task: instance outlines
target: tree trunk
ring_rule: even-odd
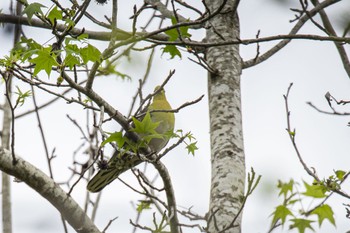
[[[240,209],[244,193],[245,173],[245,162],[243,144],[241,110],[240,76],[241,74],[241,61],[238,44],[233,46],[211,47],[205,52],[209,67],[215,71],[209,73],[208,81],[211,143],[211,157],[212,171],[210,201],[208,217],[208,230],[210,233],[219,232],[231,233],[241,232],[241,214]],[[222,42],[226,40],[231,40],[239,37],[239,20],[236,12],[237,2],[232,0],[228,0],[220,13],[211,19],[207,33],[207,42],[212,43]],[[223,0],[207,0],[206,3],[213,15],[223,4]]]
[[[12,214],[11,193],[11,189],[10,176],[7,174],[2,172],[2,215],[3,233],[12,233]],[[12,117],[11,108],[9,102],[7,102],[11,100],[12,90],[12,75],[8,73],[7,78],[6,86],[4,91],[7,92],[8,97],[5,96],[4,106],[3,113],[3,119],[1,141],[1,146],[6,149],[10,149],[10,142],[11,132],[10,134]],[[21,25],[17,24],[14,31],[14,47],[20,39],[21,31]],[[18,2],[16,4],[16,11],[12,13],[16,15],[21,15],[22,9],[22,4]]]
[[[3,233],[11,233],[12,231],[12,222],[11,193],[10,176],[2,171],[2,192],[1,190],[2,196],[2,215]],[[3,120],[1,140],[1,146],[7,149],[9,149],[10,145],[10,137],[11,123],[11,119],[12,119],[10,106],[6,98],[4,96],[5,100],[3,114]],[[7,88],[11,88],[11,80],[10,83],[7,83]],[[8,89],[9,93],[12,91]]]

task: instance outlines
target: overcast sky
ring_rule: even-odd
[[[266,232],[271,220],[270,216],[276,205],[283,200],[278,198],[276,184],[279,179],[286,182],[292,178],[299,182],[312,180],[303,169],[294,152],[286,132],[286,115],[283,96],[292,81],[294,84],[290,94],[290,104],[292,127],[297,129],[296,139],[305,162],[316,169],[319,177],[326,177],[332,174],[333,169],[349,169],[350,130],[347,126],[350,117],[340,117],[321,114],[308,106],[305,102],[310,101],[321,109],[329,109],[324,96],[328,91],[337,98],[349,100],[350,83],[333,44],[329,42],[320,42],[300,40],[291,42],[288,46],[264,63],[242,71],[242,100],[245,152],[247,172],[252,166],[257,173],[262,175],[262,180],[256,191],[250,198],[244,211],[243,232]],[[163,81],[172,68],[177,72],[166,87],[168,99],[174,108],[185,102],[193,100],[204,94],[205,98],[196,105],[185,109],[176,115],[176,129],[193,132],[198,141],[199,149],[194,157],[187,154],[183,146],[178,147],[163,159],[172,176],[178,205],[185,208],[193,206],[193,210],[204,215],[208,208],[210,181],[209,121],[208,117],[206,72],[199,66],[189,61],[184,51],[182,59],[169,60],[168,55],[163,55],[158,51],[155,55],[155,62],[150,74],[151,78],[144,89],[146,94]],[[60,101],[54,105],[44,109],[41,114],[50,151],[55,147],[58,157],[54,162],[54,176],[58,182],[69,179],[73,151],[82,143],[80,131],[67,119],[66,114],[82,122],[85,128],[86,116],[85,111],[79,106]],[[20,233],[37,232],[62,232],[59,214],[52,206],[23,183],[12,183],[13,193],[13,215],[14,232]],[[288,9],[293,6],[280,5],[270,0],[259,1],[247,0],[241,2],[239,9],[241,28],[241,38],[254,38],[259,29],[261,37],[280,34],[287,34],[293,25],[288,21],[294,18],[294,13]],[[142,198],[116,180],[104,190],[97,217],[97,224],[102,230],[111,218],[118,217],[111,227],[109,232],[130,232],[129,218],[134,219],[135,213],[131,205]],[[135,54],[130,64],[125,61],[120,64],[120,69],[133,77],[132,81],[123,81],[112,76],[99,78],[96,82],[96,90],[116,108],[126,114],[129,109],[129,104],[137,86],[137,80],[143,76],[146,64],[145,54]],[[16,121],[16,152],[42,170],[48,171],[35,117],[32,115]],[[316,232],[344,232],[350,229],[349,221],[345,216],[346,212],[342,204],[350,201],[333,197],[330,201],[336,212],[337,229],[325,221],[321,231],[316,228]],[[30,30],[26,27],[26,35],[44,43],[52,39],[49,31],[45,35],[39,30]],[[333,20],[340,20],[342,10],[349,9],[349,2],[343,1],[336,7],[331,7],[329,11]],[[90,8],[101,21],[112,5],[96,6],[93,1]],[[242,57],[245,61],[256,56],[256,45],[241,46]],[[1,41],[0,56],[8,54],[12,41],[1,32]],[[129,11],[121,11],[119,26],[128,30],[128,18],[132,13],[132,8],[124,7]],[[85,197],[84,190],[86,184],[82,181],[72,194],[82,204]],[[301,33],[321,33],[308,23]],[[119,126],[110,121],[104,130],[110,131],[119,130]],[[127,172],[120,177],[128,182],[135,182],[131,172]],[[262,53],[277,42],[259,44]],[[51,98],[37,91],[40,104]],[[34,107],[30,99],[18,112]],[[203,32],[190,31],[197,38],[202,38]],[[101,49],[107,44],[89,41]],[[8,1],[1,1],[1,6],[6,12]],[[305,209],[318,203],[317,199],[310,204],[306,203]],[[86,159],[81,150],[78,156],[81,161]],[[287,232],[289,227],[285,227],[274,232]],[[350,112],[350,108],[346,106],[337,109]],[[26,90],[30,89],[22,83],[15,83]],[[151,175],[153,170],[149,165],[148,169]],[[136,1],[138,7],[143,2]],[[152,215],[150,211],[144,215]]]

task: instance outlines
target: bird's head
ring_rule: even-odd
[[[154,92],[155,93],[157,93],[154,95],[154,99],[163,98],[165,98],[165,91],[162,87],[158,85],[158,86],[155,87]]]

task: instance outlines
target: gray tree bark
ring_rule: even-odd
[[[211,167],[212,171],[210,201],[208,217],[208,231],[212,233],[216,232],[235,233],[241,232],[241,215],[240,211],[242,204],[242,198],[244,194],[245,174],[245,163],[242,130],[241,103],[240,81],[241,69],[241,60],[239,52],[239,45],[230,46],[212,47],[206,51],[206,56],[208,64],[214,72],[210,72],[208,78],[209,103],[211,146]],[[225,2],[221,0],[207,0],[206,3],[211,12],[214,13],[225,3],[225,5],[218,15],[212,18],[208,26],[206,38],[207,42],[212,43],[239,38],[239,21],[236,9],[238,4],[237,1],[229,0]]]
[[[2,187],[1,191],[2,203],[2,232],[5,233],[12,233],[12,214],[11,193],[10,176],[2,171]],[[3,114],[2,134],[1,137],[1,146],[7,149],[9,149],[10,145],[10,139],[11,121],[12,117],[11,116],[11,110],[8,101],[6,101],[6,97],[4,97],[5,99]],[[7,86],[11,87],[11,83]]]
[[[10,176],[7,174],[2,172],[2,215],[3,233],[12,233],[12,210],[11,195],[11,191]],[[3,113],[3,119],[1,141],[1,146],[6,149],[10,148],[11,125],[12,119],[11,107],[8,101],[11,100],[12,93],[12,75],[9,74],[7,84],[6,82],[6,87],[4,91],[7,91],[7,97],[5,96],[4,106]],[[13,44],[15,45],[20,40],[21,30],[21,25],[15,25]],[[16,4],[16,10],[15,15],[21,15],[22,8],[22,4],[18,2]]]
[[[21,180],[37,192],[48,201],[60,212],[62,216],[72,227],[77,233],[101,233],[98,229],[86,214],[82,208],[77,204],[71,196],[70,196],[56,184],[53,180],[40,170],[24,160],[17,156],[17,162],[14,166],[12,162],[12,157],[10,152],[0,146],[0,170]]]

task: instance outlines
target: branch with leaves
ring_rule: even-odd
[[[327,178],[322,179],[318,176],[315,168],[310,168],[304,161],[296,142],[296,130],[291,128],[291,123],[288,99],[293,84],[291,83],[288,88],[286,93],[284,96],[287,120],[287,131],[292,144],[300,162],[307,174],[312,177],[314,181],[310,184],[304,181],[303,184],[305,191],[303,192],[299,191],[298,186],[301,186],[292,179],[288,182],[279,181],[277,187],[280,189],[279,196],[283,195],[283,201],[281,205],[277,206],[272,214],[273,217],[270,228],[268,232],[271,232],[277,228],[286,224],[287,220],[290,222],[289,226],[292,230],[294,228],[303,233],[307,228],[313,230],[313,222],[311,216],[317,216],[319,226],[321,226],[324,220],[326,219],[335,226],[334,213],[331,206],[326,203],[333,194],[337,194],[350,200],[350,196],[343,190],[341,186],[348,177],[350,173],[342,170],[335,170],[334,173]],[[307,210],[304,209],[306,198],[319,199],[323,199],[320,203],[311,207]],[[302,206],[299,210],[293,210],[293,208],[297,207]]]

